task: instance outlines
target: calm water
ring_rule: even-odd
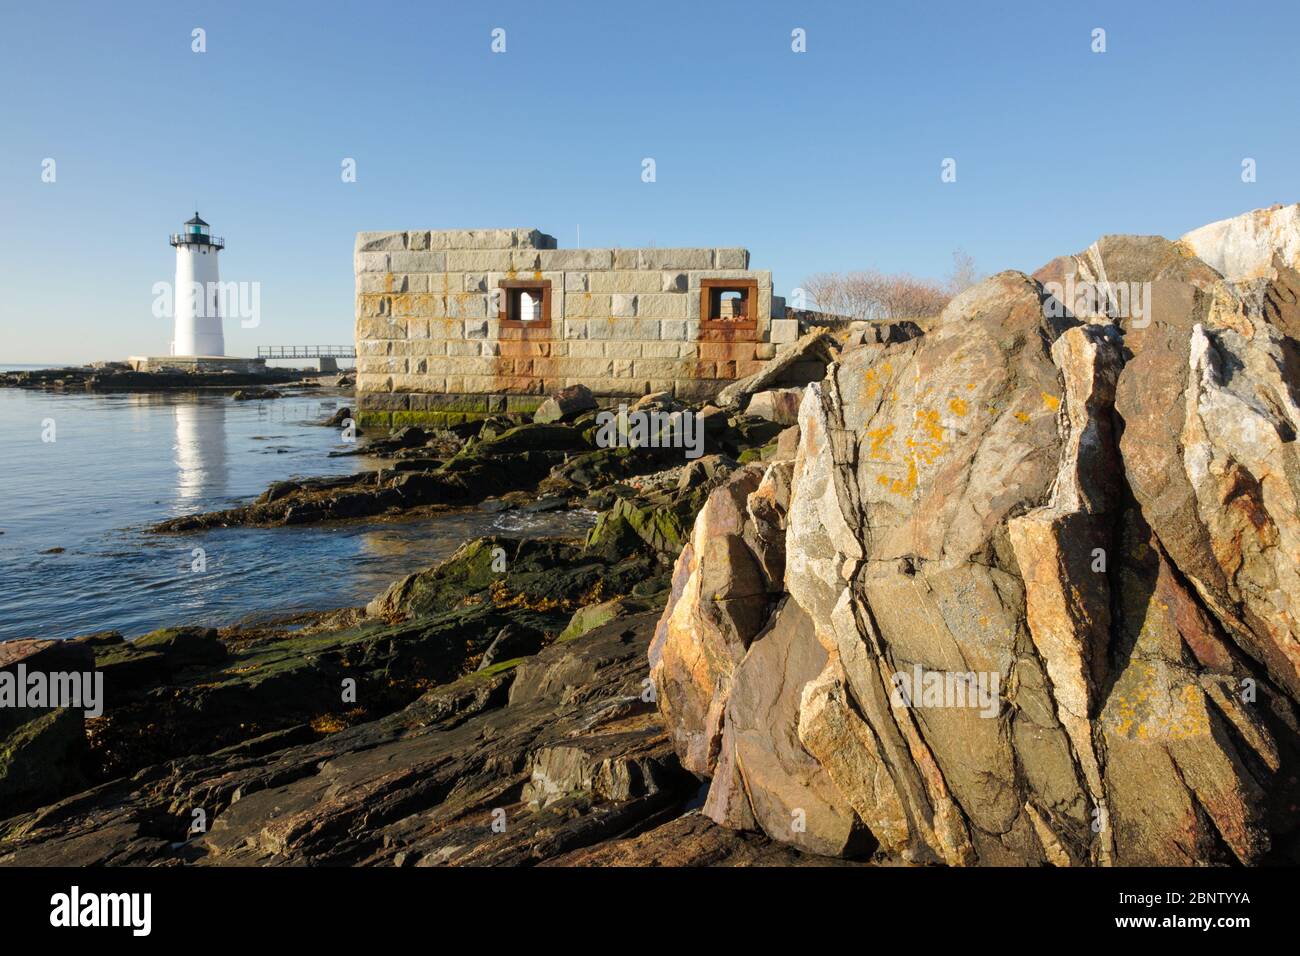
[[[161,626],[185,623],[220,625],[290,610],[330,608],[364,603],[396,578],[445,558],[467,539],[488,533],[567,534],[586,528],[590,516],[574,514],[528,515],[471,513],[386,525],[357,524],[265,529],[221,529],[186,535],[146,535],[142,528],[171,516],[244,504],[275,480],[298,476],[341,474],[377,466],[366,458],[327,458],[327,451],[356,447],[341,443],[339,430],[314,425],[349,399],[321,394],[262,402],[235,402],[227,396],[171,395],[63,395],[0,388],[0,640],[22,636],[65,637],[112,627],[132,637]],[[194,548],[205,550],[206,572],[191,571]],[[53,443],[41,440],[49,420],[55,427]]]

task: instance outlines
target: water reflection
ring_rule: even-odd
[[[0,449],[12,450],[0,470],[0,638],[25,636],[68,637],[111,628],[133,637],[156,628],[184,624],[219,626],[257,615],[365,604],[401,576],[442,562],[467,540],[490,534],[583,537],[595,516],[578,512],[492,514],[474,509],[407,521],[347,522],[277,528],[219,528],[188,535],[153,535],[144,530],[164,518],[184,512],[215,510],[251,501],[271,483],[299,475],[337,475],[375,467],[380,463],[360,457],[329,458],[327,452],[346,449],[335,430],[317,425],[340,403],[340,395],[311,395],[257,403],[234,402],[228,395],[51,393],[0,389]],[[58,421],[58,443],[40,444],[37,426],[47,417]],[[195,570],[195,549],[202,549],[204,571]]]
[[[175,429],[174,462],[177,469],[176,480],[177,498],[184,500],[226,495],[229,482],[226,433],[226,403],[194,403],[177,404],[173,408]]]

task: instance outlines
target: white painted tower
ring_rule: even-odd
[[[170,353],[175,356],[224,356],[224,338],[222,322],[218,254],[224,247],[224,239],[209,235],[209,225],[201,219],[196,210],[195,216],[184,224],[182,232],[170,236],[170,243],[176,250],[176,264],[174,294],[174,335]]]

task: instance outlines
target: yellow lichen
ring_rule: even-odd
[[[890,460],[890,456],[885,444],[894,433],[894,425],[890,424],[881,428],[869,430],[867,436],[869,443],[868,455],[871,459],[885,461]]]

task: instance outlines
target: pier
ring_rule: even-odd
[[[319,371],[324,372],[338,372],[337,359],[356,359],[355,345],[291,345],[289,346],[258,346],[257,357],[263,359],[317,359]]]

